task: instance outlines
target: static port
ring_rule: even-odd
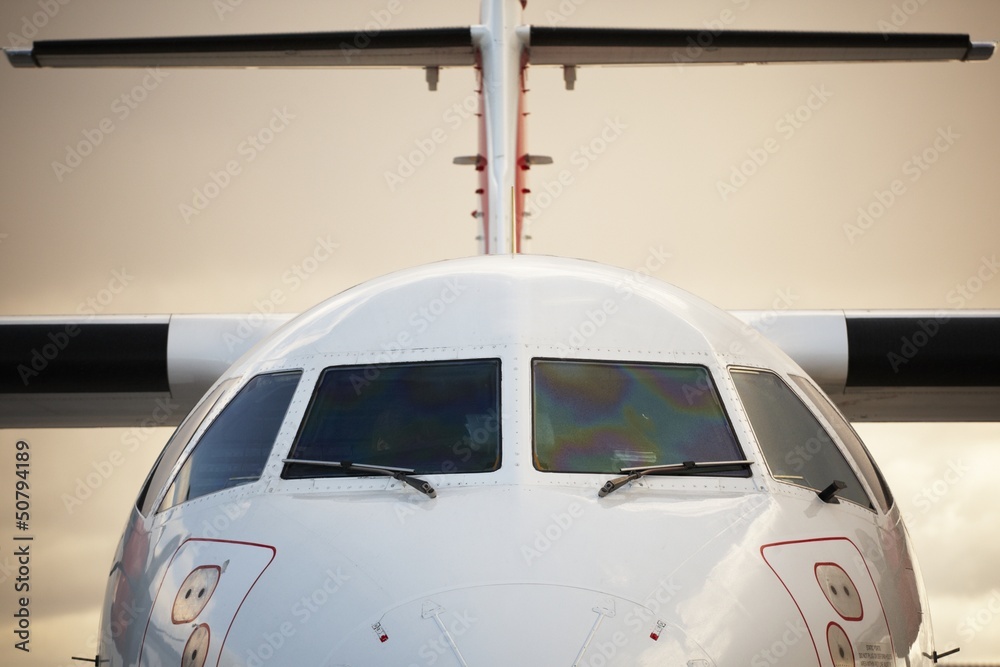
[[[840,566],[833,563],[820,563],[815,566],[815,575],[818,583],[830,603],[842,618],[849,621],[857,621],[863,619],[863,606],[858,590],[848,574]]]
[[[181,667],[203,667],[206,661],[210,642],[210,632],[208,624],[201,624],[195,628],[188,640],[184,648],[181,661]]]
[[[843,628],[835,623],[829,623],[827,630],[827,640],[831,657],[834,667],[855,667],[855,659],[853,649],[847,636]]]
[[[172,609],[171,619],[174,624],[180,624],[193,621],[203,610],[217,587],[221,574],[220,566],[211,565],[198,567],[187,576],[181,586],[175,598]]]

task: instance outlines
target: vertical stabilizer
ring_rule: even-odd
[[[521,128],[525,50],[524,36],[526,28],[521,26],[522,3],[518,0],[494,0],[482,3],[481,25],[472,27],[473,41],[480,55],[482,110],[480,139],[482,143],[480,150],[485,159],[483,185],[483,251],[488,254],[519,253],[521,244],[521,221],[518,212],[524,208],[518,205],[524,194],[518,173],[520,168],[518,151],[522,144],[519,138]]]

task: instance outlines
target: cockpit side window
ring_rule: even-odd
[[[772,475],[776,480],[820,491],[836,480],[844,482],[847,486],[836,495],[874,511],[873,506],[852,468],[827,432],[806,406],[783,380],[773,372],[733,368],[731,374],[753,430]]]
[[[204,433],[175,477],[159,508],[162,511],[179,504],[223,489],[253,482],[260,478],[301,375],[301,370],[260,375],[251,379],[229,403]]]
[[[532,363],[533,437],[534,467],[545,472],[594,473],[619,473],[624,468],[694,462],[732,461],[745,459],[707,368],[693,365],[575,360],[534,359]],[[749,470],[712,473],[721,476],[750,476]]]
[[[850,424],[833,405],[829,398],[824,394],[809,380],[800,376],[792,375],[791,378],[810,399],[834,430],[854,459],[883,512],[888,512],[893,503],[893,497],[885,480],[870,454],[860,438]]]
[[[148,516],[159,493],[166,483],[175,464],[186,448],[192,437],[223,394],[236,382],[238,378],[230,378],[220,383],[196,405],[170,438],[150,473],[137,500],[136,506],[144,516]]]
[[[470,473],[492,472],[500,468],[500,359],[412,362],[370,366],[331,367],[323,370],[289,459],[400,468],[423,474]],[[286,479],[343,476],[363,476],[370,473],[345,467],[299,463],[286,465],[282,477]]]

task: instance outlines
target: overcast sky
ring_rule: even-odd
[[[405,266],[476,253],[474,173],[450,160],[475,151],[475,123],[461,111],[475,83],[470,72],[444,70],[438,93],[428,93],[420,71],[175,71],[155,77],[142,71],[16,71],[0,62],[0,314],[247,312],[270,309],[269,296],[280,292],[279,310],[298,312],[355,283]],[[531,70],[529,148],[556,161],[531,171],[536,212],[527,251],[593,259],[628,268],[642,265],[652,248],[671,256],[657,275],[726,308],[767,309],[786,302],[795,308],[1000,308],[1000,279],[988,279],[959,299],[956,295],[1000,249],[997,109],[1000,105],[1000,58],[988,63],[958,64],[582,69],[575,92],[564,92],[559,70]],[[68,665],[70,655],[89,655],[111,557],[131,501],[169,432],[134,433],[109,431],[0,431],[2,488],[11,488],[14,442],[31,441],[33,510],[32,654],[15,655],[7,631],[0,649],[1,664]],[[1000,467],[1000,427],[988,425],[861,425],[860,430],[881,465],[910,524],[931,598],[939,651],[961,645],[966,660],[1000,658],[1000,621],[989,608],[1000,600],[1000,510],[993,471]],[[1000,2],[878,0],[549,1],[530,0],[528,22],[556,25],[818,30],[971,32],[975,39],[1000,39]],[[24,37],[56,38],[355,29],[386,14],[389,1],[233,0],[6,0],[0,7],[0,34],[5,47]],[[477,21],[476,3],[404,0],[390,27],[465,25]],[[331,258],[303,272],[303,262],[322,243],[338,245]],[[0,566],[9,561],[12,526],[0,528]],[[13,610],[9,578],[0,587],[0,611]],[[612,127],[599,155],[581,150]],[[274,131],[271,143],[252,143],[265,127]],[[570,173],[561,191],[554,185],[563,169]],[[104,471],[99,483],[87,485],[87,474]],[[229,179],[217,175],[234,163]],[[757,169],[742,166],[757,155]]]

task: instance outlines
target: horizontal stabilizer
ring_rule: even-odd
[[[346,31],[315,33],[38,41],[29,48],[6,48],[8,59],[16,67],[441,67],[474,65],[476,59],[472,27],[390,30],[375,33]],[[588,28],[531,26],[528,30],[529,62],[534,65],[717,64],[804,62],[986,60],[994,53],[993,42],[972,42],[967,34],[862,33]]]
[[[5,50],[14,67],[349,67],[418,67],[469,66],[475,62],[471,29],[467,27],[448,28],[388,30],[373,34],[366,32],[337,32],[282,34],[37,41],[30,48]]]
[[[530,62],[534,65],[564,65],[712,64],[815,62],[974,60],[986,60],[993,54],[994,44],[990,42],[972,42],[968,35],[953,34],[855,33],[816,32],[640,29],[552,27],[530,26]]]

